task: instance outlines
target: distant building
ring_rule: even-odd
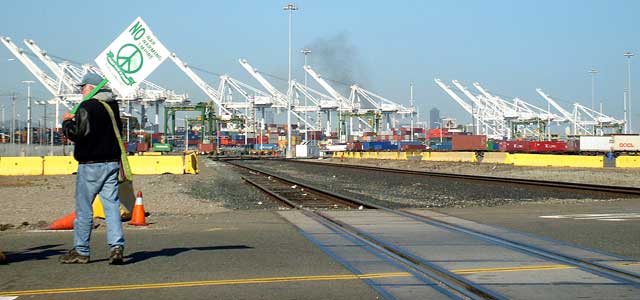
[[[430,118],[429,120],[430,128],[438,128],[439,126],[440,125],[436,124],[440,122],[440,113],[439,109],[435,108],[434,108],[430,110]]]

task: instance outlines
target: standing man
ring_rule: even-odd
[[[75,115],[65,112],[62,125],[64,134],[75,143],[74,158],[79,162],[76,179],[76,218],[74,222],[74,248],[64,255],[60,256],[59,261],[64,264],[84,264],[89,262],[90,254],[90,238],[93,225],[93,213],[92,204],[95,198],[99,194],[103,205],[107,227],[107,242],[110,249],[110,264],[123,264],[124,240],[120,212],[120,201],[118,195],[118,185],[119,163],[121,151],[114,129],[112,117],[114,118],[119,131],[122,131],[122,123],[119,116],[119,108],[112,91],[107,88],[102,88],[90,99],[81,103]],[[87,73],[79,85],[84,98],[104,79],[95,73]],[[104,102],[111,108],[112,114],[105,108]]]

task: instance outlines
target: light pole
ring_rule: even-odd
[[[47,101],[43,101],[45,100],[41,101],[36,101],[36,104],[43,105],[44,110],[43,115],[44,130],[41,129],[40,134],[40,142],[42,145],[42,141],[44,133],[46,133],[47,115]]]
[[[28,146],[31,142],[31,84],[36,82],[33,81],[27,80],[21,82],[24,83],[27,85],[27,136],[27,144]]]
[[[595,110],[595,76],[598,72],[597,70],[593,69],[592,69],[587,72],[592,75],[591,82],[591,91],[592,97],[591,109],[594,110]]]
[[[18,138],[18,140],[17,144],[21,144],[21,134]],[[18,119],[20,118],[20,114],[18,114],[20,113],[16,114],[17,119]],[[14,132],[14,136],[15,138],[15,134]]]
[[[628,79],[627,88],[628,110],[628,124],[629,132],[633,134],[633,130],[631,124],[631,118],[632,114],[631,101],[631,57],[634,56],[634,53],[628,51],[623,54],[627,59],[627,70]]]
[[[289,44],[288,49],[288,90],[289,90],[287,98],[287,145],[287,150],[286,157],[291,159],[292,155],[291,150],[291,145],[292,141],[291,134],[292,127],[291,126],[291,99],[292,95],[291,88],[291,55],[292,57],[291,47],[292,33],[291,35],[292,19],[292,12],[299,9],[295,4],[289,4],[282,9],[289,12],[288,41]]]
[[[308,55],[313,51],[309,50],[311,49],[305,48],[300,52],[304,55],[304,65],[306,66],[308,65],[307,60]],[[305,140],[309,141],[308,127],[305,131]],[[305,88],[307,85],[307,72],[305,72],[304,75],[304,82]],[[306,109],[307,105],[307,97],[305,93],[304,98],[305,107]],[[305,109],[305,119],[306,121],[308,117],[307,113],[307,110]]]
[[[12,115],[11,134],[11,140],[12,144],[16,144],[15,141],[16,121],[16,109],[15,105],[16,99],[15,93],[13,93],[12,96]]]
[[[414,108],[413,99],[414,101],[413,94],[413,89],[414,85],[413,82],[410,82],[410,102],[411,112],[411,116],[410,135],[411,133],[410,141],[413,141],[414,139]]]
[[[5,126],[5,109],[6,109],[5,105],[3,105],[1,106],[2,114],[2,129],[4,132]]]

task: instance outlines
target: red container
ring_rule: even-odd
[[[435,129],[429,129],[428,136],[428,138],[440,138],[441,136],[444,137],[450,137],[451,135],[446,128],[442,129],[437,128]]]
[[[539,142],[530,142],[529,152],[540,153],[549,153],[566,152],[568,148],[566,143],[563,141],[541,141]]]
[[[506,144],[506,152],[529,152],[530,148],[530,142],[528,141],[507,141]]]
[[[149,144],[147,143],[138,143],[136,147],[136,151],[139,152],[145,152],[149,151]]]
[[[347,143],[347,150],[350,151],[362,151],[362,143],[358,141],[354,141],[354,142]]]
[[[507,143],[506,141],[502,141],[498,143],[499,147],[499,151],[502,152],[507,152]]]
[[[405,145],[402,145],[401,147],[401,151],[422,151],[426,150],[426,145],[414,145],[409,144]]]
[[[198,146],[198,152],[201,153],[205,153],[209,154],[214,152],[215,151],[215,147],[214,144],[205,144],[199,143]]]
[[[567,145],[567,152],[576,153],[578,153],[580,150],[580,140],[568,140],[570,141],[566,141]]]
[[[265,136],[257,136],[256,141],[257,144],[267,144],[269,143],[269,139],[267,135],[263,135]]]
[[[457,151],[486,151],[487,145],[487,137],[484,135],[452,135],[452,150]]]

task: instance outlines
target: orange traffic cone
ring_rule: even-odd
[[[145,220],[145,215],[144,206],[142,202],[143,200],[142,193],[140,190],[137,194],[136,201],[134,206],[131,220],[129,223],[130,225],[139,226],[146,226],[148,225]]]
[[[74,221],[76,217],[76,213],[74,212],[73,212],[57,220],[50,224],[47,228],[49,230],[69,230],[74,228]]]

